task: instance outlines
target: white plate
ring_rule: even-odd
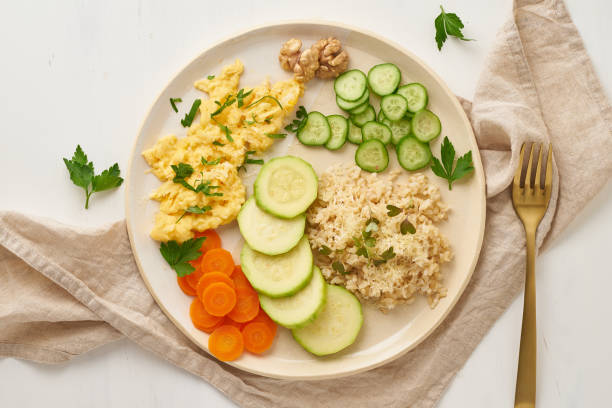
[[[297,379],[320,379],[354,374],[383,364],[412,349],[430,334],[448,314],[465,288],[475,267],[481,247],[485,221],[485,180],[478,148],[468,120],[458,101],[441,79],[412,54],[389,41],[357,29],[335,24],[314,22],[293,22],[255,28],[220,43],[201,54],[174,77],[156,100],[145,119],[135,143],[126,183],[126,215],[131,245],[143,279],[159,306],[181,331],[206,351],[208,335],[194,328],[187,313],[191,299],[183,294],[176,284],[176,276],[159,254],[159,244],[149,237],[158,204],[147,197],[160,183],[156,177],[147,173],[148,167],[140,153],[155,143],[159,137],[172,133],[180,137],[186,134],[179,121],[196,97],[207,97],[193,88],[193,81],[218,72],[224,66],[239,57],[246,66],[240,87],[258,84],[268,77],[272,82],[291,77],[280,68],[277,57],[281,44],[291,37],[300,38],[306,47],[322,37],[337,36],[350,55],[350,68],[368,69],[376,63],[393,62],[402,70],[403,82],[421,82],[429,90],[429,108],[439,116],[443,127],[442,136],[449,135],[459,154],[472,149],[475,172],[469,179],[456,183],[450,192],[443,180],[425,170],[430,180],[440,187],[444,201],[453,208],[448,221],[441,224],[441,230],[449,238],[455,259],[442,267],[448,294],[432,311],[423,298],[384,315],[372,306],[364,305],[364,325],[357,341],[343,352],[324,358],[318,358],[304,351],[292,338],[288,330],[280,328],[274,346],[263,356],[255,356],[247,352],[231,365],[247,371],[271,377]],[[301,145],[293,136],[274,145],[267,155],[296,154],[311,162],[319,174],[329,166],[339,161],[353,161],[354,147],[348,143],[340,152],[330,152],[323,148],[308,148]],[[299,103],[309,110],[320,110],[326,114],[341,113],[335,104],[331,81],[313,80],[307,84],[305,95]],[[236,223],[219,228],[224,247],[232,252],[236,261],[242,244]],[[178,114],[171,111],[169,97],[181,97],[184,101]],[[244,180],[249,195],[252,190],[252,182],[258,166],[252,166]],[[432,143],[432,151],[439,157],[440,139]],[[397,166],[393,153],[390,166]]]

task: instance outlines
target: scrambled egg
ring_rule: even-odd
[[[142,154],[156,176],[164,183],[150,195],[152,199],[160,202],[159,211],[156,215],[151,237],[158,241],[174,240],[181,242],[193,237],[194,232],[212,229],[234,220],[245,200],[245,190],[238,173],[238,167],[243,164],[247,151],[264,152],[276,140],[265,135],[279,132],[287,115],[291,113],[303,91],[303,85],[295,79],[280,81],[272,85],[267,81],[253,88],[251,93],[243,99],[243,104],[239,109],[237,101],[227,107],[220,114],[210,117],[229,96],[236,97],[239,90],[239,80],[244,68],[241,60],[223,68],[221,74],[211,79],[203,79],[196,82],[195,87],[210,96],[200,104],[200,122],[195,121],[188,130],[186,137],[180,139],[173,135],[161,137],[152,148],[145,150]],[[210,196],[192,191],[173,181],[175,174],[171,166],[180,163],[190,164],[195,171],[185,180],[193,187],[204,181],[210,181],[210,186],[220,186],[212,191],[223,196]],[[202,214],[188,213],[178,222],[179,217],[191,206],[211,206],[210,210]],[[282,109],[273,98],[266,98],[250,107],[248,106],[267,95],[275,97],[282,105]],[[209,162],[219,159],[220,163],[212,165],[202,164],[202,158]],[[229,140],[224,129],[220,125],[226,126],[231,131]],[[242,93],[247,93],[252,88],[246,88]]]

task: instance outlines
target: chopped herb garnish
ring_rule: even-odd
[[[365,230],[367,232],[377,232],[378,230],[379,221],[375,218],[371,218],[366,221],[366,225]]]
[[[391,205],[387,205],[386,207],[388,211],[387,214],[389,217],[393,217],[401,213],[402,210],[399,208],[395,206]]]
[[[455,168],[453,170],[453,166],[455,161],[455,151],[454,147],[447,137],[445,137],[441,147],[441,162],[437,157],[432,156],[433,163],[431,167],[432,171],[438,176],[447,180],[448,182],[449,190],[452,190],[452,183],[457,180],[473,172],[472,154],[471,150],[457,159]]]
[[[245,161],[246,164],[255,164],[262,165],[264,164],[264,160],[262,159],[253,159],[247,158]]]
[[[210,75],[206,77],[208,78],[206,79],[211,80],[215,78],[215,75]]]
[[[318,250],[318,252],[322,255],[327,256],[331,254],[332,250],[328,247],[324,245],[322,245]]]
[[[218,141],[213,141],[212,144],[216,146],[224,146],[226,145]]]
[[[286,138],[287,135],[285,134],[276,134],[266,133],[266,136],[273,139],[282,139]]]
[[[381,254],[381,259],[374,260],[374,265],[377,266],[381,265],[385,263],[389,260],[395,257],[396,255],[394,252],[393,247],[391,246]]]
[[[265,99],[268,98],[272,99],[279,105],[280,109],[283,109],[283,107],[281,103],[278,99],[271,95],[266,95],[262,97],[245,107],[245,109],[247,109],[259,103]]]
[[[407,219],[400,224],[400,231],[402,235],[406,235],[407,233],[414,234],[416,233],[416,229],[414,225]]]
[[[173,110],[178,113],[178,109],[175,104],[175,103],[179,103],[183,101],[182,100],[181,98],[170,98],[170,103]]]
[[[182,163],[177,164],[179,165],[171,165],[171,167],[175,173],[175,177],[173,178],[173,182],[182,185],[186,188],[196,193],[202,193],[207,196],[222,196],[224,193],[215,193],[211,191],[220,187],[218,186],[211,185],[211,181],[203,181],[203,179],[198,180],[198,184],[191,186],[185,179],[189,177],[193,174],[194,170],[192,166],[188,164]],[[200,174],[203,176],[203,173]]]
[[[220,157],[216,159],[211,161],[207,161],[203,156],[201,159],[202,164],[205,165],[215,165],[219,164],[221,159]]]
[[[365,247],[361,247],[357,249],[356,253],[358,256],[362,256],[368,259],[369,257],[369,255],[367,250]]]
[[[245,164],[254,164],[263,165],[265,160],[261,159],[251,159],[249,156],[256,153],[256,151],[247,151],[245,155],[245,157],[244,161],[242,165],[238,167],[238,171],[243,170],[246,172],[246,168]]]
[[[347,273],[343,264],[342,263],[338,261],[334,261],[332,264],[332,268],[337,272],[342,274],[346,274]]]
[[[289,132],[296,133],[300,130],[305,126],[308,113],[304,107],[305,106],[300,106],[296,113],[296,118],[288,125],[284,129]]]
[[[200,250],[206,237],[202,237],[195,239],[190,239],[180,244],[175,241],[169,241],[160,245],[160,251],[163,257],[180,278],[181,277],[191,274],[196,268],[192,266],[189,262],[195,260],[201,256]]]
[[[212,207],[210,206],[205,206],[201,207],[195,206],[189,206],[185,211],[178,219],[176,222],[177,224],[187,213],[202,214],[212,209]]]
[[[230,142],[234,142],[234,140],[231,136],[231,130],[226,126],[222,124],[218,124],[219,128],[225,133],[226,139]]]
[[[243,121],[248,125],[252,125],[258,123],[259,123],[256,118],[255,114],[252,114],[251,116],[253,120],[251,121],[247,120]]]
[[[213,117],[218,115],[223,112],[226,108],[230,106],[237,101],[236,100],[231,94],[227,96],[227,97],[223,104],[222,105],[219,101],[215,101],[215,102],[219,107],[217,110],[210,114],[210,117],[213,118]]]
[[[181,123],[183,127],[187,127],[191,126],[192,123],[195,118],[198,109],[201,103],[201,99],[196,99],[193,103],[189,113],[185,115],[185,117],[181,122]]]
[[[243,106],[244,102],[244,98],[245,98],[251,94],[253,90],[252,89],[249,91],[245,93],[244,94],[244,89],[240,89],[237,95],[237,99],[238,103],[237,105],[239,109],[240,108]]]
[[[269,116],[265,118],[264,121],[264,122],[269,124],[270,122],[271,124],[271,116]]]

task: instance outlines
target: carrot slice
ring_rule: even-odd
[[[275,336],[277,331],[277,324],[260,308],[258,315],[253,319],[249,322],[258,322],[265,323],[271,330],[273,334],[273,336]]]
[[[242,334],[236,327],[229,325],[222,325],[213,331],[208,340],[208,347],[211,354],[221,361],[232,361],[240,357],[244,349],[244,343]]]
[[[245,349],[253,353],[260,354],[269,349],[273,343],[274,337],[268,325],[262,322],[250,322],[242,330],[243,340]]]
[[[229,318],[230,317],[225,316],[224,318],[223,325],[230,325],[235,327],[241,330],[244,328],[245,324],[236,322]]]
[[[222,248],[216,248],[210,250],[206,252],[202,258],[201,264],[201,268],[203,273],[207,273],[215,271],[224,273],[230,277],[233,272],[234,268],[234,264],[232,256],[230,252]]]
[[[232,276],[231,276],[235,284],[236,289],[237,288],[242,288],[240,287],[252,289],[252,287],[250,283],[242,271],[240,265],[237,265],[234,269]]]
[[[186,276],[182,277],[177,277],[177,281],[179,286],[183,292],[187,295],[192,296],[196,296],[196,292],[189,284]]]
[[[209,249],[221,248],[222,244],[221,239],[217,233],[213,230],[206,230],[202,232],[195,232],[194,236],[195,238],[206,237],[205,241],[204,241],[200,250],[202,254],[206,253]]]
[[[231,278],[225,274],[220,272],[210,272],[212,273],[207,273],[202,276],[199,281],[196,288],[196,292],[198,297],[202,300],[203,293],[206,287],[211,284],[217,282],[221,282],[225,283],[231,287],[235,289],[235,284]]]
[[[205,309],[201,301],[196,297],[192,302],[190,306],[190,315],[192,322],[196,328],[203,331],[210,332],[209,330],[213,328],[220,323],[223,319],[222,317],[214,316],[208,313]]]
[[[259,298],[257,294],[253,289],[243,288],[238,288],[236,291],[237,299],[234,308],[228,313],[228,317],[237,322],[241,323],[249,321],[256,317],[259,311]]]
[[[202,294],[201,300],[207,312],[214,316],[224,316],[232,310],[236,304],[236,293],[234,289],[227,284],[222,282],[216,282],[206,286]]]
[[[203,274],[202,270],[199,266],[199,264],[195,265],[191,262],[196,262],[194,261],[189,262],[196,268],[192,273],[186,276],[186,280],[189,285],[195,290],[197,289],[197,285],[199,281]]]

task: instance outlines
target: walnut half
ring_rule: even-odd
[[[319,50],[319,67],[316,73],[316,76],[323,79],[334,78],[338,76],[348,68],[348,53],[342,49],[341,42],[334,37],[328,37],[330,38],[320,40],[311,47]]]
[[[300,51],[302,43],[299,39],[293,38],[284,43],[280,50],[279,61],[283,69],[294,72],[296,79],[303,82],[307,82],[315,76],[323,79],[334,78],[347,69],[348,65],[348,53],[342,49],[341,42],[333,36],[328,38],[319,40],[308,49],[302,52]]]

